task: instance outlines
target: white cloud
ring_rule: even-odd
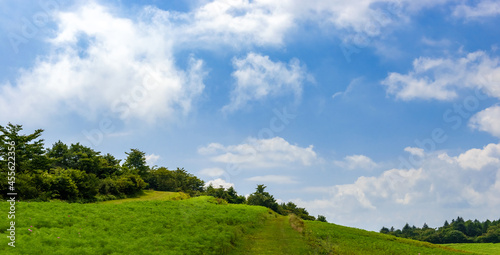
[[[237,164],[243,168],[265,168],[278,167],[293,164],[293,163],[305,166],[311,165],[318,158],[311,145],[305,148],[291,144],[281,137],[276,137],[268,139],[259,139],[251,138],[247,139],[246,143],[226,146],[216,143],[212,143],[205,147],[198,148],[198,153],[206,155],[210,155],[212,161],[224,163]]]
[[[248,178],[245,180],[259,182],[263,183],[267,183],[286,184],[293,184],[298,182],[291,176],[273,175],[266,175],[264,176],[256,176],[249,178]]]
[[[299,199],[294,200],[299,206],[308,208],[309,213],[325,215],[330,221],[338,224],[366,228],[377,231],[383,226],[389,226],[402,227],[406,222],[417,225],[421,225],[425,222],[433,226],[440,226],[451,215],[459,215],[465,218],[495,218],[495,212],[500,211],[500,199],[497,194],[500,190],[500,144],[490,144],[480,149],[473,148],[456,156],[450,156],[446,153],[432,153],[426,154],[426,159],[418,169],[393,169],[387,170],[376,176],[362,176],[352,183],[323,187],[315,186],[304,189],[305,192],[316,194],[316,199],[309,200]],[[413,150],[415,154],[420,152]]]
[[[490,16],[495,16],[500,14],[500,2],[491,0],[484,0],[478,2],[476,6],[471,6],[464,4],[459,5],[455,7],[453,14],[459,17],[463,17],[467,19],[475,19],[482,18]]]
[[[127,120],[136,119],[153,122],[161,118],[172,118],[187,113],[191,110],[193,101],[200,95],[204,88],[203,80],[204,74],[202,61],[191,57],[186,71],[176,67],[172,49],[173,39],[165,27],[146,20],[135,21],[130,19],[117,17],[113,11],[93,3],[80,7],[76,12],[61,12],[56,15],[57,28],[52,39],[48,40],[51,50],[48,56],[38,58],[32,68],[20,70],[19,76],[13,84],[2,84],[0,88],[0,117],[12,121],[29,120],[36,123],[50,122],[53,117],[75,112],[86,118],[93,119],[106,112]]]
[[[189,13],[178,13],[165,11],[161,11],[157,9],[153,10],[162,21],[167,21],[174,22],[177,27],[180,41],[183,43],[204,47],[219,47],[222,45],[228,45],[238,48],[253,45],[282,45],[284,34],[294,26],[293,16],[278,2],[270,1],[255,1],[239,0],[235,1],[223,0],[212,1],[200,6]]]
[[[152,166],[157,162],[160,157],[159,155],[156,155],[153,153],[154,154],[146,155],[146,161],[147,165]]]
[[[216,177],[224,175],[225,172],[224,169],[215,167],[217,168],[208,168],[202,169],[199,173],[202,175],[204,175],[212,177]]]
[[[416,147],[407,147],[403,149],[405,150],[404,151],[408,152],[412,155],[423,157],[425,156],[424,149]]]
[[[233,59],[233,65],[236,69],[232,74],[236,81],[235,86],[231,93],[231,101],[228,105],[224,106],[222,110],[226,112],[232,112],[245,106],[248,102],[261,100],[270,97],[285,95],[290,93],[295,95],[297,101],[302,93],[303,82],[307,79],[311,80],[308,76],[305,66],[304,68],[297,59],[292,59],[288,64],[280,62],[273,62],[268,56],[264,56],[251,52],[243,59]]]
[[[96,3],[86,3],[72,11],[55,13],[57,28],[48,41],[50,54],[38,58],[32,67],[20,70],[18,78],[9,83],[0,84],[0,115],[2,119],[17,122],[47,123],[67,114],[77,113],[85,118],[94,119],[104,114],[114,114],[126,120],[138,119],[152,123],[160,119],[171,119],[190,112],[197,97],[203,92],[205,71],[201,60],[191,57],[185,69],[177,67],[174,55],[180,49],[187,50],[204,47],[226,50],[228,45],[237,50],[262,46],[282,46],[288,33],[299,24],[313,22],[327,32],[330,27],[371,36],[380,34],[384,28],[403,20],[402,10],[411,11],[438,4],[445,1],[412,1],[380,0],[349,1],[345,0],[329,1],[315,0],[306,2],[295,0],[274,1],[264,0],[217,0],[209,2],[203,1],[189,12],[164,11],[152,6],[141,9],[134,19],[119,16],[113,7],[104,7]],[[233,111],[249,102],[288,93],[300,96],[307,74],[296,58],[287,63],[273,62],[268,57],[251,53],[243,59],[234,59],[236,86],[231,96],[231,102],[224,109]],[[444,88],[436,95],[440,98],[454,96]],[[255,75],[255,82],[250,82],[247,75]],[[423,88],[424,92],[433,89]]]
[[[165,11],[152,7],[148,8],[158,22],[167,23],[174,28],[182,45],[190,47],[212,47],[220,48],[223,44],[237,49],[253,46],[282,46],[288,33],[302,23],[315,23],[327,29],[334,28],[360,34],[365,34],[369,36],[379,35],[385,27],[395,24],[399,24],[408,15],[403,15],[404,7],[411,11],[415,11],[427,6],[437,5],[444,1],[429,1],[425,2],[406,1],[402,3],[398,0],[365,0],[361,1],[335,0],[326,1],[322,0],[303,1],[299,0],[284,0],[280,1],[258,0],[253,1],[245,0],[217,0],[213,1],[201,1],[200,5],[188,13]]]
[[[469,124],[473,129],[477,129],[481,131],[485,131],[497,137],[500,137],[500,108],[499,104],[494,106],[490,107],[481,111],[477,113],[470,119]]]
[[[205,183],[205,187],[212,185],[212,187],[217,188],[221,187],[221,186],[225,189],[227,189],[231,187],[234,187],[234,184],[232,183],[227,182],[224,180],[220,178],[214,180],[212,180]]]
[[[471,149],[455,158],[461,167],[465,169],[469,169],[480,170],[484,168],[485,166],[493,164],[498,165],[500,162],[500,144],[489,144],[482,149]]]
[[[387,94],[392,94],[401,100],[424,99],[449,100],[456,98],[458,89],[471,88],[484,89],[491,96],[500,98],[500,89],[497,85],[500,81],[500,62],[498,58],[492,58],[482,51],[477,51],[458,58],[431,58],[421,57],[413,61],[413,70],[407,74],[391,73],[381,83],[386,86]]]
[[[349,155],[351,156],[346,156],[343,161],[334,161],[334,164],[340,167],[345,168],[352,170],[357,169],[364,169],[368,170],[377,167],[377,164],[370,158],[366,156],[362,155]]]

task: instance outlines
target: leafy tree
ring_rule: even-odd
[[[16,125],[9,123],[6,127],[0,125],[0,169],[7,169],[7,165],[9,154],[9,149],[10,145],[7,143],[14,142],[15,144],[15,170],[16,174],[28,172],[38,169],[47,170],[49,167],[49,162],[45,154],[43,139],[39,139],[44,129],[37,129],[34,133],[27,135],[22,135],[19,133],[23,130],[22,125]]]
[[[135,195],[141,191],[145,188],[147,184],[144,181],[139,175],[131,174],[125,174],[127,175],[123,175],[118,179],[116,181],[116,185],[119,191],[120,192],[126,195]]]
[[[52,163],[52,167],[68,168],[69,166],[69,150],[68,146],[59,140],[59,141],[54,144],[53,144],[52,148],[48,149],[47,152],[48,157],[51,159]]]
[[[219,188],[214,188],[211,183],[205,190],[205,194],[207,195],[226,200],[228,203],[237,204],[241,204],[245,202],[246,201],[245,197],[237,194],[236,190],[232,186],[230,187],[226,190],[224,187],[220,186]]]
[[[445,220],[443,227],[448,227],[449,225],[449,224],[447,220]]]
[[[99,158],[99,167],[100,171],[96,175],[100,178],[105,178],[120,174],[121,167],[120,166],[120,161],[122,160],[117,159],[112,155],[108,153],[107,154]]]
[[[491,226],[488,231],[484,235],[480,237],[478,241],[480,242],[495,243],[500,243],[500,225],[493,225],[495,226]]]
[[[149,168],[147,165],[145,152],[143,152],[137,149],[131,149],[131,151],[130,152],[126,152],[127,157],[124,163],[124,166],[131,170],[135,173],[139,175],[143,178],[146,178],[149,170]]]
[[[391,233],[390,232],[390,230],[388,228],[384,227],[383,226],[379,232],[385,234]],[[319,219],[319,216],[318,217]]]
[[[258,185],[255,192],[250,195],[247,200],[247,204],[252,205],[257,205],[264,206],[271,209],[276,212],[278,212],[278,205],[276,201],[272,195],[265,191],[266,186],[262,185]]]
[[[446,243],[463,243],[467,242],[467,238],[463,232],[456,230],[451,230],[444,233],[443,242]]]
[[[228,203],[237,204],[241,204],[245,202],[246,200],[247,199],[243,196],[242,195],[238,195],[235,189],[232,186],[228,188],[226,192],[227,194],[227,199]]]
[[[115,197],[115,198],[124,196],[124,194],[120,192],[116,183],[116,180],[109,177],[108,178],[102,179],[99,184],[99,193],[102,195],[110,195]]]
[[[323,222],[327,222],[326,217],[322,215],[318,215],[317,219],[315,220]],[[386,227],[388,233],[388,231],[389,231]]]
[[[98,175],[100,171],[100,152],[97,152],[90,148],[82,145],[79,143],[72,144],[69,148],[67,158],[68,156],[68,161],[67,168],[76,169],[87,172],[88,173],[92,173]]]

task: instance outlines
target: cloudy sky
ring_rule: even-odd
[[[0,124],[21,123],[27,133],[43,127],[47,147],[59,140],[69,144],[79,142],[123,159],[131,147],[146,152],[150,166],[182,167],[206,181],[225,186],[233,185],[240,194],[252,194],[257,184],[266,184],[270,193],[282,201],[293,201],[315,215],[324,214],[330,222],[377,231],[383,226],[400,228],[406,223],[436,227],[457,216],[473,219],[496,219],[500,210],[500,40],[500,2],[492,0],[462,1],[358,0],[283,0],[99,1],[25,1],[0,1]]]

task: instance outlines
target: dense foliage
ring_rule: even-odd
[[[381,233],[390,234],[395,236],[409,238],[438,244],[455,243],[500,243],[500,220],[491,221],[487,220],[483,222],[478,221],[477,219],[473,221],[471,220],[464,221],[463,217],[457,217],[457,219],[453,219],[450,224],[447,220],[439,229],[430,228],[425,223],[421,229],[414,226],[410,227],[408,223],[401,229],[395,230],[392,226],[391,229],[384,227],[380,230]]]
[[[44,148],[44,140],[40,138],[44,130],[39,129],[32,134],[26,135],[20,134],[23,126],[10,124],[5,127],[0,126],[0,191],[4,197],[8,193],[9,187],[7,176],[8,143],[15,142],[15,188],[19,199],[24,200],[46,201],[53,199],[82,202],[100,201],[133,196],[141,192],[148,186],[153,189],[169,191],[181,191],[193,195],[198,194],[203,191],[204,182],[182,169],[170,171],[165,168],[151,169],[146,163],[145,153],[137,149],[132,149],[126,153],[127,157],[123,164],[111,154],[100,155],[101,153],[78,143],[69,145],[59,141],[54,144],[49,148]]]
[[[177,168],[177,170],[169,170],[165,167],[161,167],[157,169],[151,169],[145,176],[145,181],[149,184],[149,188],[160,191],[184,192],[189,194],[193,196],[201,194],[204,190],[203,188],[204,182],[188,172],[182,168]]]
[[[238,194],[233,187],[226,189],[222,187],[205,186],[203,181],[181,168],[170,170],[165,167],[151,167],[147,165],[145,152],[135,149],[125,152],[126,158],[123,163],[109,153],[104,155],[99,152],[78,143],[69,145],[59,141],[54,144],[49,148],[44,148],[44,140],[39,138],[44,131],[40,129],[29,135],[21,135],[22,126],[9,123],[6,127],[0,126],[0,189],[3,197],[8,193],[7,168],[8,143],[15,142],[16,165],[15,176],[16,180],[15,187],[21,200],[47,201],[54,199],[82,202],[102,201],[134,196],[146,188],[160,191],[183,192],[192,196],[207,195],[234,204],[243,204],[264,206],[282,215],[294,214],[305,220],[316,220],[307,211],[291,202],[278,204],[273,196],[265,191],[266,186],[258,185],[255,192],[247,198]],[[322,216],[317,219],[326,222],[326,217]]]

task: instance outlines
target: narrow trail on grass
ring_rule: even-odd
[[[300,233],[296,231],[290,226],[289,217],[277,216],[278,217],[269,219],[262,228],[258,229],[256,233],[245,237],[244,243],[229,254],[243,254],[247,255],[254,254],[285,254],[289,255],[298,254],[302,255],[310,253],[310,248]]]

